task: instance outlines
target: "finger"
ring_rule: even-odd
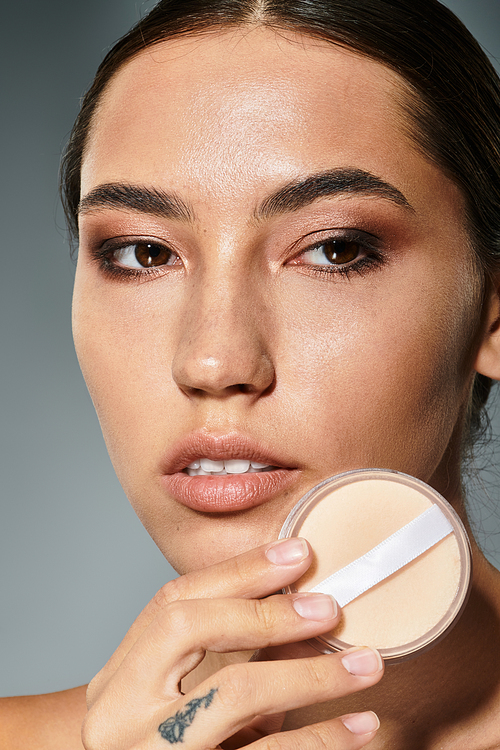
[[[142,699],[148,703],[155,696],[164,695],[176,700],[180,680],[200,662],[207,650],[222,653],[250,650],[312,638],[335,627],[339,619],[338,607],[331,596],[320,594],[294,594],[290,595],[277,595],[261,600],[228,599],[216,600],[195,600],[176,602],[166,607],[144,632],[128,654],[108,685],[119,682],[122,701],[124,697],[122,673],[126,672],[131,693],[130,700],[138,704],[137,686],[143,686],[147,674],[147,684],[142,689]]]
[[[103,669],[96,675],[89,689],[89,700],[92,702],[122,661],[129,650],[148,626],[170,603],[182,600],[213,598],[258,598],[266,596],[286,586],[299,578],[308,568],[312,562],[311,549],[305,540],[293,538],[267,544],[228,560],[198,571],[192,572],[171,581],[161,588],[136,619],[123,640]]]
[[[256,717],[252,722],[234,735],[220,744],[221,750],[238,750],[249,745],[257,740],[280,731],[286,716],[285,712],[282,713]]]
[[[357,714],[351,714],[329,721],[278,734],[273,736],[273,747],[277,750],[323,750],[327,748],[331,750],[357,750],[368,744],[375,736],[380,724],[378,718],[375,713],[370,711]],[[263,739],[248,746],[253,750],[269,750],[269,742]]]
[[[145,628],[166,605],[179,600],[237,598],[261,598],[278,591],[299,578],[308,568],[312,561],[311,550],[306,540],[293,538],[267,544],[215,565],[186,574],[165,584],[148,604],[136,620],[133,627]]]
[[[211,747],[223,743],[226,738],[234,735],[253,721],[256,716],[273,714],[335,699],[371,686],[380,680],[383,672],[383,663],[378,653],[370,649],[355,649],[342,653],[284,662],[239,664],[226,667],[201,684],[196,690],[171,706],[168,716],[158,725],[161,736],[168,740],[181,733],[186,750],[198,748],[202,742]],[[361,721],[353,718],[346,724],[331,724],[337,735],[346,738],[355,735]],[[159,718],[165,715],[158,711]]]

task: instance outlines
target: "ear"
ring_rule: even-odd
[[[500,283],[496,285],[492,285],[489,295],[485,301],[485,308],[483,313],[484,319],[484,329],[483,340],[477,353],[474,368],[478,373],[495,380],[500,380]]]

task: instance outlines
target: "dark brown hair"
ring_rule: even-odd
[[[116,72],[128,61],[146,48],[165,40],[240,25],[259,24],[306,34],[346,46],[384,64],[398,73],[405,82],[408,93],[405,109],[412,136],[422,152],[442,169],[459,187],[464,197],[472,248],[476,254],[484,288],[500,267],[500,81],[493,67],[477,42],[455,15],[437,0],[160,0],[153,10],[114,46],[104,59],[84,100],[62,162],[62,196],[70,232],[76,241],[81,164],[92,119],[104,90]],[[470,431],[476,434],[481,428],[481,412],[490,392],[491,380],[477,374],[474,386],[470,414]]]

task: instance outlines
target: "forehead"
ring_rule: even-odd
[[[93,123],[82,169],[82,193],[97,185],[116,181],[166,186],[196,201],[241,198],[255,203],[262,191],[310,173],[342,166],[366,170],[395,184],[405,195],[414,191],[417,181],[448,183],[440,172],[418,153],[406,135],[397,101],[406,85],[398,75],[382,64],[340,46],[298,34],[260,27],[235,29],[163,42],[140,53],[115,75],[104,94]]]
[[[180,139],[190,142],[190,150],[201,147],[205,136],[215,144],[237,151],[237,145],[250,142],[262,155],[272,141],[290,141],[290,149],[304,138],[320,141],[328,129],[328,121],[334,116],[339,139],[345,139],[355,122],[358,133],[368,129],[370,121],[377,116],[386,119],[387,109],[391,108],[390,93],[397,77],[383,66],[349,51],[322,41],[295,35],[284,36],[264,27],[249,31],[237,30],[165,42],[147,49],[124,66],[113,79],[104,95],[95,121],[91,139],[91,149],[105,148],[107,138],[113,140],[114,151],[141,133],[144,143],[134,145],[144,156],[159,136],[167,149]],[[168,131],[168,139],[161,137]]]

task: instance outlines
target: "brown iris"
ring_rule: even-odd
[[[323,251],[328,261],[339,265],[348,263],[356,259],[359,253],[359,243],[355,241],[337,240],[327,240],[319,246]]]
[[[168,248],[149,243],[135,243],[135,256],[138,262],[144,267],[152,267],[164,265],[168,263],[171,257],[171,252]]]

